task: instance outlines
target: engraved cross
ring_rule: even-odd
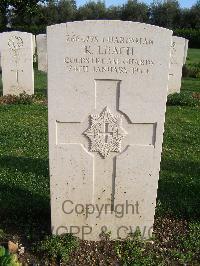
[[[94,176],[92,177],[94,190],[92,196],[91,202],[106,204],[111,204],[113,207],[115,203],[115,190],[116,188],[115,181],[117,174],[117,158],[121,156],[126,149],[131,145],[148,146],[154,147],[156,136],[156,123],[131,123],[125,114],[119,111],[120,87],[121,80],[95,80],[95,107],[92,112],[91,110],[89,128],[88,125],[88,118],[83,122],[79,123],[67,122],[57,122],[57,130],[56,134],[57,138],[57,144],[63,145],[61,144],[77,145],[81,146],[84,151],[92,156],[93,160],[93,170]]]
[[[104,135],[105,141],[105,143],[108,143],[108,140],[109,136],[113,136],[113,132],[111,131],[109,131],[109,123],[104,123],[103,128],[104,126],[103,132],[102,130],[101,134]]]
[[[19,73],[24,71],[22,70],[14,69],[16,70],[11,70],[11,71],[16,73],[16,79],[18,85],[19,83]]]

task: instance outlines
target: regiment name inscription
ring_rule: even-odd
[[[137,58],[137,46],[147,48],[153,45],[154,41],[150,39],[146,38],[136,37],[122,37],[112,36],[106,37],[90,36],[68,35],[66,37],[66,44],[79,45],[83,44],[82,49],[78,51],[83,55],[79,57],[74,57],[66,56],[64,60],[66,67],[67,72],[85,72],[102,73],[109,72],[107,73],[130,74],[149,74],[151,70],[155,63],[151,58]],[[123,44],[131,44],[131,46],[126,46]]]

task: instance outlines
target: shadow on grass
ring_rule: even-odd
[[[186,175],[187,174],[191,175],[195,178],[196,178],[200,177],[200,162],[189,161],[183,160],[178,160],[180,161],[175,160],[163,159],[162,164],[161,162],[162,170],[179,173]]]
[[[196,219],[200,218],[200,178],[199,180],[200,172],[200,163],[196,162],[182,160],[178,161],[166,159],[162,161],[161,173],[159,182],[158,197],[161,203],[165,210],[170,210],[174,214],[182,217],[188,219]]]
[[[17,169],[18,170],[22,172],[26,172],[28,173],[30,172],[40,176],[42,175],[47,176],[49,175],[48,168],[48,159],[39,159],[22,157],[6,156],[2,157],[0,157],[0,164],[1,168],[5,168],[13,170]]]
[[[50,233],[50,201],[49,197],[40,195],[18,187],[9,186],[9,184],[4,185],[0,185],[0,221],[0,228],[6,232],[10,232],[24,235],[26,237],[30,237],[36,239],[41,237],[43,231],[45,233]]]
[[[10,156],[0,157],[0,167],[5,170],[8,177],[7,181],[5,177],[5,183],[0,185],[0,229],[2,229],[6,232],[16,233],[31,238],[38,239],[42,236],[42,232],[46,233],[50,233],[50,226],[51,221],[50,214],[50,198],[46,190],[42,196],[40,187],[40,194],[31,187],[29,188],[26,183],[22,188],[17,182],[13,183],[9,183],[9,178],[14,179],[16,170],[22,173],[34,173],[36,180],[38,176],[47,179],[47,182],[49,182],[48,164],[48,160],[17,157]],[[42,183],[40,185],[42,188]],[[22,183],[23,176],[21,181]]]
[[[50,200],[48,194],[41,195],[34,191],[28,189],[24,189],[12,184],[7,183],[5,184],[0,184],[0,228],[10,232],[22,232],[22,234],[27,235],[31,234],[31,238],[40,238],[42,233],[40,232],[50,233]],[[199,182],[200,165],[196,162],[182,160],[182,161],[163,159],[162,164],[161,177],[159,183],[158,198],[165,214],[168,209],[175,215],[189,219],[196,219],[200,217],[200,180]],[[48,178],[48,160],[44,159],[37,159],[8,156],[0,158],[1,168],[7,169],[12,173],[16,169],[20,170],[20,172],[33,173],[39,176],[43,176]]]

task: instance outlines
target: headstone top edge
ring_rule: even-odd
[[[188,40],[188,39],[181,37],[173,35],[174,40],[175,39],[182,40],[183,41]]]
[[[85,20],[81,21],[76,21],[63,23],[47,26],[47,31],[57,27],[63,27],[68,25],[83,24],[88,24],[88,25],[93,23],[105,25],[106,24],[118,24],[131,25],[129,24],[136,25],[140,25],[145,27],[149,29],[156,29],[162,31],[168,32],[172,34],[173,34],[173,31],[169,29],[162,27],[145,23],[129,21],[115,20]]]
[[[40,37],[46,36],[45,32],[44,34],[38,34],[37,33],[36,38],[42,36]]]
[[[0,33],[0,35],[4,35],[15,34],[21,34],[29,36],[33,36],[31,35],[36,36],[33,34],[28,32],[16,31],[7,31],[9,32],[4,32]]]

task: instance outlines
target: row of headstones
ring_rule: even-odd
[[[18,95],[24,92],[30,95],[34,94],[34,77],[33,62],[38,60],[38,70],[42,71],[47,72],[47,45],[46,34],[41,34],[36,36],[30,33],[14,31],[12,32],[6,32],[0,34],[0,67],[2,71],[3,95],[7,95],[9,94],[14,95]]]
[[[172,36],[173,31],[155,26],[141,23],[116,21],[84,21],[55,25],[47,27],[48,67],[48,92],[49,158],[50,162],[52,230],[55,234],[70,232],[89,240],[98,240],[101,233],[111,232],[111,239],[124,238],[139,227],[144,237],[151,237],[154,220],[165,119],[166,104],[169,84],[174,77],[180,82],[182,66],[186,59],[187,44],[186,40]],[[32,35],[27,33],[15,33],[3,33],[1,39],[2,65],[4,86],[12,84],[16,89],[16,78],[19,86],[25,85],[22,89],[31,88],[28,92],[33,92],[31,86],[26,80],[32,81],[33,75],[32,65],[33,51]]]
[[[19,95],[20,93],[25,92],[28,94],[34,94],[34,84],[33,61],[33,57],[37,50],[38,70],[46,72],[48,67],[47,60],[47,38],[46,34],[41,34],[37,35],[35,41],[35,36],[30,33],[20,32],[11,32],[7,33],[2,33],[0,36],[1,58],[3,86],[3,95],[12,94]],[[186,61],[188,49],[188,40],[183,38],[174,36],[173,39],[171,51],[171,64],[169,76],[168,94],[179,93],[181,88],[182,68]]]

